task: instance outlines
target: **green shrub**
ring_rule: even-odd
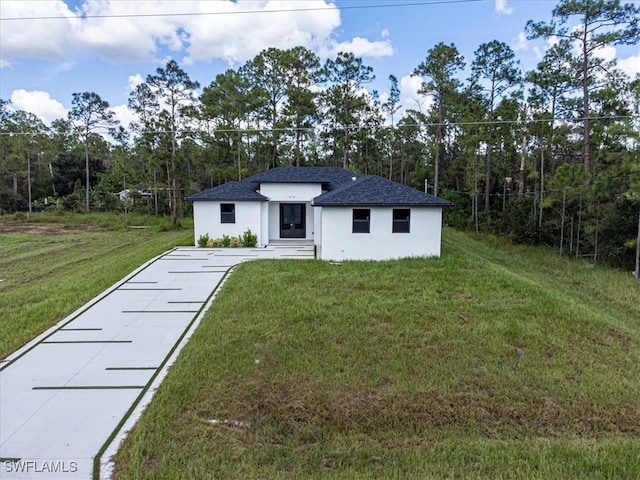
[[[257,235],[253,234],[250,229],[248,229],[243,233],[242,238],[242,246],[245,247],[255,247],[257,244]]]
[[[207,247],[210,240],[209,236],[208,234],[204,234],[199,237],[197,243],[199,247]]]
[[[224,235],[220,238],[211,239],[208,234],[201,235],[197,242],[199,247],[215,248],[226,247],[238,248],[241,247],[255,247],[257,244],[257,235],[253,234],[250,230],[246,230],[243,235],[233,236]]]

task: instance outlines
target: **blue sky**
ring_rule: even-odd
[[[267,47],[289,48],[300,44],[308,47],[322,58],[333,57],[339,51],[351,51],[375,69],[376,81],[368,86],[384,96],[390,73],[399,79],[403,106],[415,108],[420,100],[416,93],[420,81],[409,74],[426,56],[429,49],[440,42],[454,43],[469,65],[480,43],[497,40],[510,44],[525,70],[534,67],[548,45],[544,40],[526,41],[523,31],[527,20],[548,21],[557,2],[553,0],[216,0],[197,1],[135,0],[66,1],[1,0],[0,5],[0,98],[11,101],[14,107],[34,113],[47,123],[67,115],[73,92],[93,91],[110,103],[118,118],[126,125],[131,117],[125,106],[131,88],[170,59],[175,59],[187,73],[203,87],[211,83],[215,76],[230,67],[236,68]],[[602,56],[617,58],[620,65],[630,76],[640,72],[640,45],[607,49]]]

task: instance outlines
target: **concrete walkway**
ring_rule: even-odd
[[[126,432],[134,424],[171,365],[199,322],[232,268],[241,262],[261,258],[314,258],[313,246],[279,246],[255,249],[213,249],[177,248],[157,257],[140,268],[9,357],[0,364],[0,479],[74,479],[109,478],[111,469],[109,461]]]

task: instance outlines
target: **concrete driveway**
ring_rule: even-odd
[[[277,246],[257,249],[214,249],[176,248],[150,261],[0,363],[0,479],[88,479],[94,477],[109,478],[111,469],[109,461],[126,432],[134,424],[171,365],[199,322],[232,268],[241,262],[262,258],[314,258],[313,246]]]

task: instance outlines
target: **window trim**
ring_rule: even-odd
[[[394,208],[392,211],[392,233],[410,233],[411,208]],[[406,212],[406,218],[397,218],[396,215],[402,213]]]
[[[235,203],[220,203],[220,224],[236,224],[236,208]],[[227,211],[224,210],[226,206]]]
[[[352,208],[352,233],[359,233],[370,234],[371,208]],[[367,218],[356,218],[356,212],[361,215]]]

